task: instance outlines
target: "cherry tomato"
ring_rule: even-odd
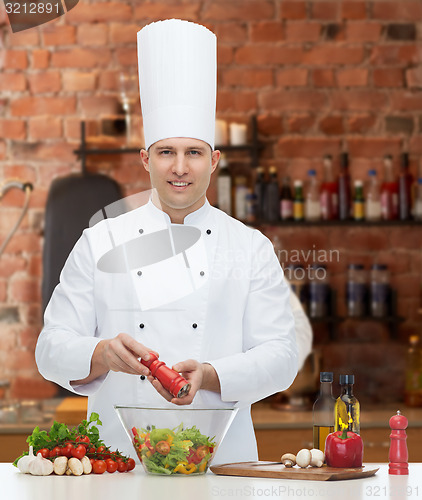
[[[204,445],[203,446],[199,446],[196,451],[197,456],[202,460],[209,452],[209,447]]]
[[[117,468],[118,472],[126,472],[127,470],[127,465],[123,460],[119,460],[118,462],[117,460]]]
[[[36,455],[38,455],[38,453],[41,453],[42,457],[45,458],[49,458],[50,454],[50,450],[46,448],[42,448],[36,452]]]
[[[187,455],[186,459],[188,462],[189,463],[199,464],[200,463],[202,459],[197,455],[194,449],[190,448],[189,450],[189,454]]]
[[[50,451],[49,456],[51,457],[55,457],[60,456],[61,453],[61,449],[58,445],[51,450]]]
[[[129,458],[127,462],[127,471],[130,471],[134,469],[136,464],[134,459],[133,458]]]
[[[87,453],[91,454],[95,454],[96,452],[96,448],[92,446],[88,449]]]
[[[72,443],[68,443],[63,447],[61,449],[61,455],[70,458],[72,457],[72,449],[74,449],[74,445]]]
[[[157,443],[155,447],[156,451],[162,455],[168,455],[168,454],[170,451],[170,446],[168,442],[163,440],[158,442]]]
[[[111,458],[106,460],[107,470],[107,472],[112,473],[114,473],[118,468],[118,463],[113,460]]]
[[[92,468],[93,466],[93,465],[95,461],[95,459],[93,458],[89,458],[91,465]]]
[[[103,474],[107,469],[107,465],[105,461],[101,460],[95,460],[93,466],[93,472],[96,474]]]
[[[86,455],[86,449],[84,445],[83,444],[79,444],[76,448],[71,449],[71,455],[76,458],[81,459]]]
[[[107,458],[105,457],[107,451],[105,446],[99,446],[96,451],[98,458],[103,459]]]
[[[80,435],[76,437],[76,442],[85,443],[90,443],[90,440],[88,436],[86,435],[82,436]]]

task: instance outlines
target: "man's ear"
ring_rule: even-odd
[[[147,172],[149,172],[149,156],[148,152],[144,149],[141,149],[140,154],[141,160],[144,167]]]
[[[214,150],[212,153],[211,165],[212,169],[211,172],[212,174],[215,170],[218,164],[219,158],[220,160],[221,152],[218,150]]]

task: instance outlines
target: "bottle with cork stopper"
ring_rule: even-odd
[[[390,418],[389,423],[391,430],[390,438],[389,461],[389,474],[394,475],[408,475],[408,451],[406,441],[407,437],[405,428],[406,429],[408,425],[408,419],[398,410],[396,414]]]

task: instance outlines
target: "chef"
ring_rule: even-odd
[[[112,447],[133,455],[132,447],[114,411],[113,404],[132,404],[152,406],[199,405],[210,407],[239,406],[239,410],[215,457],[215,463],[257,460],[257,450],[250,409],[252,403],[289,387],[297,374],[298,355],[289,286],[286,282],[270,241],[258,231],[250,228],[210,205],[206,198],[206,191],[220,156],[214,145],[216,89],[216,36],[206,28],[190,22],[173,19],[149,24],[138,33],[139,76],[145,140],[141,160],[151,179],[152,193],[146,203],[118,217],[106,219],[85,230],[67,260],[56,288],[45,312],[44,325],[36,346],[36,359],[41,375],[75,393],[88,396],[88,414],[97,411],[103,423],[101,438]],[[180,399],[172,397],[138,360],[147,358],[151,350],[192,384],[189,394]],[[309,350],[310,335],[305,333],[300,351],[301,363]]]

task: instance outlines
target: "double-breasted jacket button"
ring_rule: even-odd
[[[211,230],[209,229],[207,229],[206,232],[208,235],[211,234]]]
[[[205,272],[204,274],[204,271],[200,271],[200,276],[204,276]]]
[[[142,234],[143,234],[144,230],[143,229],[139,229],[139,233]]]
[[[196,324],[198,323],[193,323],[192,326],[195,330],[196,329],[198,325]]]
[[[145,325],[142,323],[140,323],[139,326],[139,328],[143,329]]]
[[[141,375],[140,378],[140,380],[144,381],[146,379],[145,375]]]
[[[139,276],[143,275],[142,274],[142,271],[138,271],[137,274]]]

